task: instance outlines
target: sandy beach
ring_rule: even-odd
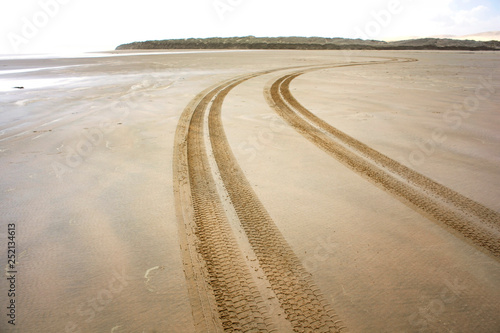
[[[2,263],[6,277],[0,281],[2,316],[0,332],[219,332],[223,331],[336,332],[500,332],[500,126],[498,121],[500,100],[500,55],[493,52],[418,51],[224,51],[119,52],[63,57],[0,58],[0,194]],[[15,273],[10,273],[6,249],[11,225],[15,225]],[[9,299],[15,299],[15,326],[8,323]],[[7,292],[15,274],[15,296],[7,296]]]

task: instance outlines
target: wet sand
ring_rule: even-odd
[[[0,124],[2,243],[6,240],[7,224],[16,223],[17,268],[16,327],[0,322],[2,332],[195,332],[197,327],[185,275],[174,193],[174,167],[175,132],[183,110],[200,91],[239,75],[275,68],[379,60],[384,57],[415,58],[418,62],[324,69],[304,74],[291,82],[291,93],[306,108],[330,124],[390,158],[499,213],[500,198],[498,112],[500,102],[499,55],[485,52],[356,52],[347,57],[345,52],[297,51],[258,51],[250,52],[184,53],[88,58],[0,60],[0,78],[2,85]],[[265,87],[287,71],[280,71],[247,80],[230,91],[221,106],[222,124],[234,156],[250,185],[285,240],[335,312],[350,332],[494,332],[499,330],[500,264],[496,257],[357,174],[303,137],[270,107],[263,92]],[[444,115],[462,103],[476,103],[474,112]],[[441,142],[431,141],[436,128],[442,129],[447,138]],[[57,67],[29,72],[2,73],[1,71]],[[7,281],[3,278],[0,288],[7,291]]]

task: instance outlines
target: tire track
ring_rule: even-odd
[[[186,276],[197,329],[206,332],[226,330],[231,331],[271,331],[274,327],[272,318],[266,317],[261,295],[256,287],[227,220],[211,169],[204,141],[204,113],[209,110],[208,125],[211,148],[221,179],[249,242],[268,281],[294,331],[301,332],[339,332],[345,329],[313,281],[278,229],[246,179],[231,150],[223,129],[221,119],[221,109],[224,99],[233,88],[249,79],[276,71],[299,67],[290,67],[255,73],[231,80],[206,90],[193,99],[181,116],[176,132],[174,154],[174,188],[181,243]],[[314,68],[327,67],[323,65]]]
[[[295,331],[300,332],[306,331],[315,332],[337,332],[343,329],[329,305],[313,282],[311,276],[304,268],[278,229],[248,182],[230,149],[221,121],[221,109],[223,100],[232,89],[241,82],[236,82],[223,90],[215,99],[209,115],[209,121],[210,135],[212,139],[212,149],[220,171],[222,179],[250,243],[269,282]]]
[[[176,203],[176,211],[179,227],[179,238],[189,296],[196,330],[202,332],[222,332],[222,326],[217,309],[216,301],[212,290],[208,283],[208,273],[197,247],[198,240],[196,236],[195,213],[193,207],[193,199],[191,195],[191,187],[189,175],[187,141],[191,120],[195,108],[200,103],[204,96],[210,92],[211,88],[197,95],[190,103],[182,113],[178,123],[174,140],[175,144],[173,158],[173,169],[174,179],[173,184]]]
[[[332,126],[316,116],[300,104],[292,95],[289,88],[291,82],[297,77],[315,69],[307,69],[283,76],[271,83],[265,90],[266,99],[276,112],[301,134],[356,172],[367,178],[427,216],[451,228],[469,241],[497,257],[500,257],[500,214],[466,197],[391,159]],[[412,58],[405,61],[414,61]]]
[[[282,82],[280,92],[288,104],[292,106],[295,110],[322,129],[328,132],[358,152],[377,163],[411,182],[411,183],[427,190],[437,196],[456,206],[463,212],[471,216],[476,216],[493,226],[500,226],[500,213],[492,210],[477,202],[472,200],[449,188],[440,184],[429,178],[407,167],[379,152],[330,125],[312,113],[304,107],[294,98],[289,89],[290,82],[302,73],[287,76]]]
[[[179,176],[175,191],[182,203],[182,207],[176,207],[183,224],[180,228],[186,228],[185,235],[181,235],[181,245],[183,249],[185,268],[197,331],[210,332],[219,332],[223,330],[248,332],[253,331],[272,331],[269,320],[264,319],[264,313],[260,305],[262,301],[238,247],[227,220],[210,171],[203,136],[203,118],[205,110],[220,88],[216,88],[199,96],[185,111],[181,117],[176,135],[176,149],[174,160],[175,174]],[[181,141],[177,141],[181,137],[185,138]]]

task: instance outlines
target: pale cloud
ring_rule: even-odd
[[[403,13],[399,17],[395,19],[393,25],[389,27],[383,37],[387,39],[392,39],[397,37],[447,35],[462,35],[486,31],[500,30],[500,22],[498,12],[496,16],[489,6],[486,1],[474,1],[474,3],[481,3],[470,8],[470,4],[463,4],[467,1],[439,0],[408,1]]]
[[[454,21],[455,25],[468,25],[476,23],[479,21],[483,13],[487,12],[487,7],[481,5],[468,10],[461,10],[457,12],[452,16],[452,20]]]
[[[33,16],[40,12],[40,3],[59,1],[66,4],[60,6],[58,13],[48,21],[26,45],[21,45],[21,52],[34,52],[62,47],[85,48],[90,50],[111,49],[119,44],[138,40],[197,37],[254,35],[259,36],[313,36],[354,38],[359,36],[359,32],[371,28],[370,39],[383,39],[408,36],[427,36],[447,34],[467,34],[485,31],[500,30],[500,7],[492,0],[358,0],[345,1],[325,0],[294,1],[286,0],[148,0],[135,1],[109,0],[25,0],[21,1],[0,1],[0,53],[12,53],[12,46],[7,37],[9,33],[21,34],[25,18],[32,21]],[[384,16],[391,3],[399,3],[400,10],[388,17]],[[216,3],[226,4],[223,14],[214,7]]]
[[[500,30],[498,16],[491,15],[491,9],[484,5],[478,5],[469,9],[462,9],[454,11],[451,11],[449,15],[450,23],[442,26],[443,30],[447,33],[460,35],[493,30]]]

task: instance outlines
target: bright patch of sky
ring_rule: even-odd
[[[414,36],[423,37],[439,35],[465,35],[489,31],[500,31],[500,0],[359,0],[343,1],[321,0],[296,1],[290,0],[154,0],[129,1],[119,0],[24,0],[20,1],[2,1],[0,5],[0,54],[50,52],[77,50],[93,51],[114,49],[117,45],[134,41],[191,37],[267,36],[312,36],[379,39],[383,40],[403,38]]]

